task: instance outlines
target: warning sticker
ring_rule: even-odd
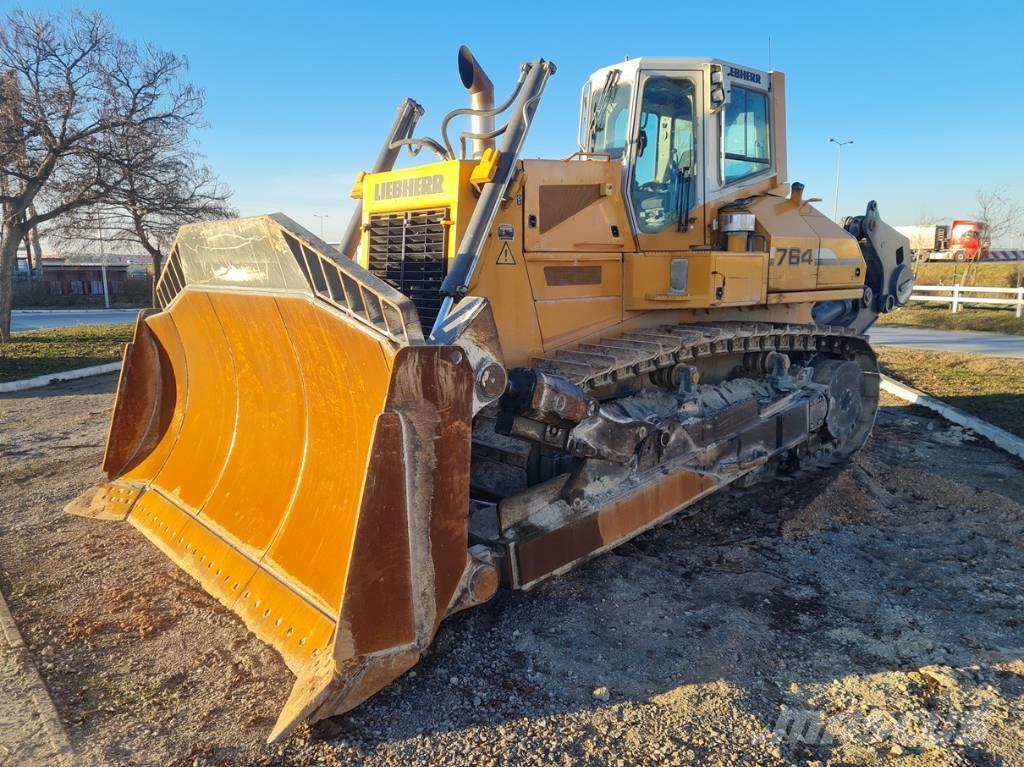
[[[514,240],[515,232],[513,224],[499,224],[497,232],[498,239],[504,241],[509,241]]]
[[[507,241],[503,245],[496,262],[499,265],[515,265],[516,262]]]

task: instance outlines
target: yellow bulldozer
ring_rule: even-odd
[[[470,103],[443,118],[438,139],[414,135],[423,108],[404,101],[373,167],[355,183],[356,213],[338,250],[281,214],[183,226],[156,285],[159,307],[141,313],[124,358],[103,465],[108,481],[91,488],[67,508],[75,514],[130,522],[283,657],[298,679],[269,738],[280,739],[300,723],[347,712],[411,668],[427,649],[446,615],[490,600],[499,589],[530,589],[623,542],[731,483],[809,475],[845,461],[864,444],[873,426],[880,392],[876,358],[864,334],[878,315],[904,305],[912,288],[909,242],[880,219],[876,205],[838,225],[814,208],[802,184],[787,182],[784,76],[709,58],[637,58],[597,70],[582,88],[578,151],[563,160],[525,159],[520,155],[554,65],[542,58],[523,65],[511,96],[496,105],[491,81],[465,46],[457,60]],[[402,152],[436,154],[437,161],[395,169]],[[457,117],[469,122],[454,144],[447,129]]]

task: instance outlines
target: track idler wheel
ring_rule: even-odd
[[[861,421],[864,413],[865,400],[864,393],[864,372],[857,363],[849,360],[827,359],[816,365],[814,369],[813,382],[828,385],[828,409],[825,421],[825,426],[828,432],[837,442],[842,443],[852,435]]]

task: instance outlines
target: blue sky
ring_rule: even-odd
[[[197,136],[210,165],[235,191],[235,204],[244,215],[281,210],[319,234],[323,213],[327,239],[338,239],[353,205],[348,195],[355,173],[371,163],[402,97],[411,96],[428,108],[418,132],[433,134],[444,112],[466,102],[454,63],[458,45],[468,43],[496,82],[499,99],[513,85],[520,61],[542,56],[557,64],[526,148],[526,156],[563,157],[575,148],[579,87],[591,71],[629,55],[709,55],[760,68],[767,68],[769,35],[773,68],[787,72],[790,179],[805,182],[808,195],[825,198],[821,208],[831,213],[835,155],[829,136],[855,140],[844,150],[840,213],[860,213],[868,199],[878,199],[883,217],[894,223],[916,223],[924,213],[937,217],[973,214],[975,190],[1000,186],[1024,203],[1024,52],[1024,4],[1017,2],[760,3],[624,2],[563,3],[373,2],[309,3],[147,2],[117,0],[92,4],[20,3],[33,10],[79,7],[104,11],[124,37],[151,42],[189,57],[191,79],[206,90],[208,127]],[[0,0],[4,12],[17,4]]]

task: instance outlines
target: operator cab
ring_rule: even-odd
[[[708,244],[709,236],[704,219],[704,205],[716,201],[724,202],[749,194],[753,186],[769,188],[785,183],[784,90],[782,74],[750,69],[709,58],[660,58],[642,57],[596,71],[584,86],[581,100],[579,142],[581,150],[591,156],[605,156],[623,163],[622,185],[635,232],[644,242],[640,249],[676,249]]]

